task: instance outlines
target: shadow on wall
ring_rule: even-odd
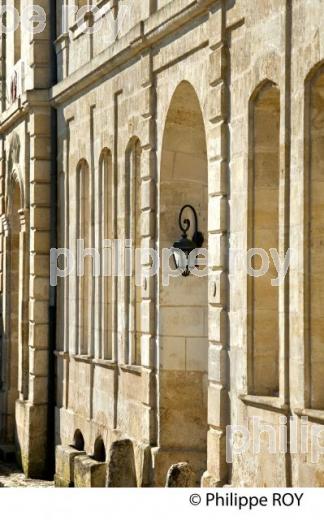
[[[77,429],[74,435],[73,445],[72,445],[76,450],[80,451],[84,451],[85,441],[84,443],[84,438],[81,431],[78,429]]]
[[[102,462],[102,463],[106,462],[106,451],[104,443],[101,436],[97,438],[95,442],[94,449],[93,459],[98,462]]]

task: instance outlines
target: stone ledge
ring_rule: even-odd
[[[288,413],[289,409],[288,405],[284,403],[280,397],[261,396],[251,395],[247,395],[239,395],[238,398],[247,405],[253,407],[265,409],[271,411],[286,413]]]
[[[79,451],[73,447],[69,446],[56,446],[56,455],[55,459],[56,464],[55,485],[57,487],[74,487],[74,462],[75,458],[82,455],[86,455],[86,451]]]
[[[315,422],[324,423],[324,410],[312,409],[299,409],[297,408],[292,411],[299,417],[306,417],[311,420]]]
[[[138,375],[142,375],[143,371],[143,367],[142,366],[132,365],[119,365],[121,370],[124,372],[127,372],[132,373]]]
[[[107,464],[105,463],[98,462],[86,455],[80,455],[74,458],[74,483],[75,487],[84,488],[103,488],[106,486],[106,482]]]

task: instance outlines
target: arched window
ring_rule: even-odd
[[[78,295],[77,299],[78,307],[78,353],[84,355],[90,353],[91,339],[91,333],[92,293],[92,262],[90,256],[84,256],[83,273],[78,273]],[[81,241],[83,241],[84,250],[90,248],[92,243],[91,236],[92,227],[91,206],[91,189],[90,176],[88,164],[84,159],[79,164],[77,170],[77,202],[78,206],[77,213],[77,228],[78,252],[81,247]]]
[[[20,261],[22,257],[22,252],[20,246],[20,226],[19,211],[21,207],[21,192],[18,182],[12,178],[10,185],[9,218],[10,226],[9,243],[8,284],[7,288],[9,300],[8,316],[9,318],[8,328],[9,336],[8,352],[6,354],[8,361],[6,378],[11,397],[8,401],[8,408],[7,412],[11,423],[14,425],[15,407],[15,400],[19,398],[19,373],[23,368],[20,351],[22,346],[21,341],[21,321],[19,309],[21,295],[20,278]],[[9,426],[10,438],[14,439],[13,427]]]
[[[156,12],[157,8],[158,8],[157,3],[158,3],[157,0],[149,0],[149,13],[152,14],[155,12]]]
[[[140,345],[141,341],[140,322],[141,294],[141,288],[135,284],[135,249],[141,247],[140,221],[141,165],[141,147],[140,142],[137,138],[133,138],[129,144],[126,153],[126,171],[125,194],[125,237],[129,242],[129,247],[127,248],[126,263],[127,272],[125,282],[125,293],[126,307],[125,318],[126,352],[127,364],[141,365],[141,356]]]
[[[101,154],[99,165],[99,186],[100,200],[99,217],[100,221],[99,226],[99,246],[101,249],[101,276],[99,290],[99,316],[100,357],[103,359],[112,359],[113,347],[113,281],[111,269],[112,267],[112,246],[114,223],[113,190],[112,159],[109,149],[104,149]]]
[[[324,251],[323,247],[324,239],[324,68],[323,66],[309,79],[306,97],[306,169],[308,176],[306,186],[305,210],[306,228],[305,246],[306,266],[305,270],[306,276],[306,342],[308,401],[307,406],[314,409],[324,409],[324,287]]]
[[[15,31],[14,32],[14,64],[16,64],[21,58],[21,24],[20,20],[21,14],[21,0],[14,0],[14,6],[16,10],[17,16],[19,15],[19,23],[17,23],[17,26]]]
[[[59,278],[57,284],[57,317],[58,315],[57,324],[57,350],[63,350],[66,346],[64,343],[64,330],[66,325],[65,321],[66,315],[66,302],[67,298],[66,289],[66,279],[62,278]],[[58,175],[58,216],[57,220],[58,232],[58,247],[62,248],[66,247],[65,226],[65,185],[66,179],[65,172],[60,171]],[[66,265],[62,254],[58,260],[58,265],[61,270],[65,270]]]
[[[280,170],[279,166],[280,154],[279,141],[280,123],[280,92],[276,85],[270,82],[265,82],[252,98],[250,106],[250,166],[249,189],[249,249],[254,248],[262,251],[270,258],[270,248],[279,250],[279,178]],[[279,395],[279,288],[272,285],[271,280],[276,278],[276,272],[274,264],[270,261],[268,272],[258,277],[253,276],[249,277],[249,313],[248,317],[249,347],[249,392],[253,394],[275,397]],[[262,257],[257,254],[253,258],[252,268],[258,271],[261,267]]]

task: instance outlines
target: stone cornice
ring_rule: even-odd
[[[5,111],[1,114],[0,121],[0,135],[1,135],[7,132],[29,113],[33,108],[43,106],[49,106],[49,90],[44,89],[28,91],[22,96]]]
[[[210,5],[216,6],[218,0],[194,0],[188,3],[188,0],[176,0],[154,14],[148,19],[139,23],[133,28],[123,37],[78,70],[52,88],[51,95],[52,103],[57,106],[83,91],[91,85],[110,73],[119,68],[132,59],[171,34],[176,30],[184,26],[190,21],[202,15]]]

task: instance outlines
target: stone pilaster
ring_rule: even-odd
[[[155,344],[155,310],[156,288],[156,277],[147,275],[151,266],[151,259],[144,251],[155,247],[156,213],[156,167],[155,144],[155,89],[153,81],[153,76],[152,57],[150,51],[141,56],[141,85],[142,89],[141,96],[142,103],[141,108],[142,144],[141,175],[140,226],[142,254],[141,262],[142,274],[142,294],[141,317],[141,365],[151,368],[155,366],[154,350]]]
[[[31,110],[29,118],[30,153],[30,220],[29,231],[30,235],[29,297],[29,366],[28,399],[16,401],[16,414],[17,434],[21,455],[21,460],[25,474],[31,477],[39,477],[46,474],[48,453],[47,449],[48,433],[47,429],[48,411],[48,404],[49,318],[49,286],[50,246],[50,153],[51,149],[50,134],[50,108],[41,105]]]
[[[207,128],[209,172],[208,184],[209,188],[208,228],[209,238],[209,364],[208,417],[209,430],[207,443],[208,447],[208,456],[207,469],[202,480],[202,486],[221,486],[227,482],[228,476],[228,469],[226,461],[226,427],[229,421],[228,354],[228,314],[227,301],[228,269],[227,262],[228,238],[227,234],[228,212],[227,187],[228,183],[228,136],[227,105],[228,99],[226,79],[227,67],[227,49],[225,41],[225,24],[223,8],[219,8],[209,14],[209,42],[210,52],[209,63],[208,128]]]
[[[155,444],[156,436],[156,387],[155,370],[156,354],[155,350],[156,344],[156,288],[157,278],[150,273],[152,262],[147,250],[156,248],[156,195],[157,191],[156,184],[157,180],[156,173],[156,133],[155,129],[156,121],[156,95],[154,81],[152,56],[150,49],[141,56],[141,80],[140,103],[139,133],[142,147],[141,162],[141,177],[139,206],[141,253],[141,308],[140,312],[141,348],[141,359],[143,383],[147,388],[145,404],[149,409],[149,435],[151,444]]]
[[[1,381],[0,404],[0,436],[1,440],[6,440],[7,436],[7,413],[8,367],[8,311],[7,313],[8,305],[8,291],[6,289],[6,284],[8,269],[8,257],[7,252],[9,249],[9,221],[3,212],[1,219],[2,254],[2,261],[1,265],[2,273],[2,304],[1,309],[2,317],[1,346]]]

